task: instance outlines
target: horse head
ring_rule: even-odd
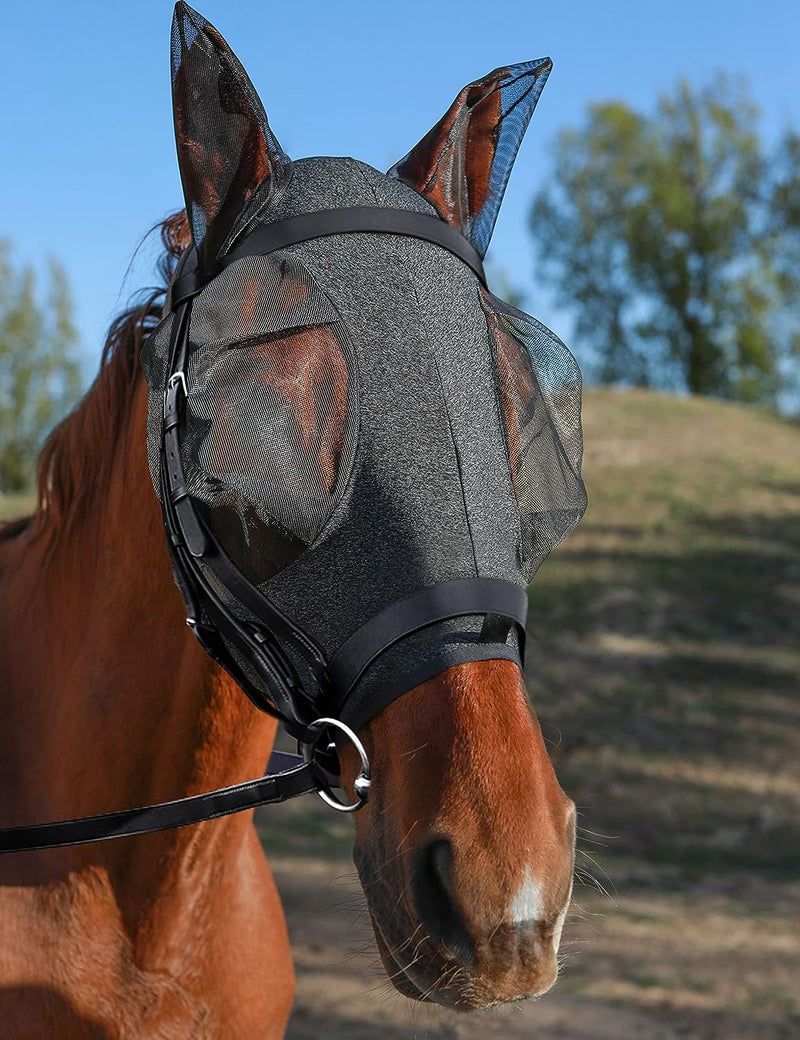
[[[501,68],[465,87],[439,122],[386,174],[351,158],[288,159],[246,74],[217,30],[181,2],[173,26],[172,84],[178,153],[193,248],[192,312],[176,334],[179,310],[166,316],[142,353],[152,395],[149,454],[154,485],[164,499],[160,411],[169,371],[166,358],[183,335],[185,403],[181,448],[187,497],[241,579],[292,623],[285,667],[311,696],[279,699],[231,646],[227,651],[249,693],[283,715],[296,732],[317,715],[334,715],[358,733],[373,766],[369,802],[356,817],[355,858],[386,972],[402,993],[464,1009],[543,993],[556,979],[559,940],[571,892],[576,811],[556,779],[523,683],[524,589],[544,556],[580,517],[585,503],[580,473],[579,374],[565,347],[538,322],[493,297],[481,282],[481,266],[514,158],[551,66],[548,59]],[[313,235],[263,252],[246,246],[255,235],[306,215],[384,209],[394,225]],[[323,680],[308,675],[298,632],[328,661]],[[344,784],[351,787],[360,768],[346,740],[338,747]],[[422,219],[457,235],[397,231]],[[254,615],[232,595],[229,608],[244,626]]]

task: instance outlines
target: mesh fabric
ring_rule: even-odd
[[[239,570],[331,657],[352,633],[390,603],[441,583],[466,577],[491,577],[524,586],[547,553],[578,519],[586,502],[580,477],[580,377],[564,345],[538,322],[485,293],[466,264],[431,242],[388,234],[352,233],[311,240],[265,256],[237,259],[192,301],[181,451],[189,494],[211,530]],[[487,642],[482,618],[470,616],[437,623],[390,646],[360,680],[352,698],[352,720],[371,717],[377,704],[459,662],[492,658],[520,659],[513,629],[505,641]],[[431,213],[431,203],[408,185],[351,159],[298,159],[282,196],[270,210],[270,220],[338,206],[379,205]],[[165,362],[173,320],[167,315],[141,354],[150,386],[148,458],[157,491]],[[241,617],[241,607],[228,595],[230,611]]]
[[[389,174],[413,186],[432,203],[441,216],[457,226],[482,256],[486,253],[517,152],[552,67],[550,59],[544,58],[498,69],[463,88],[445,115],[409,153],[389,170]]]
[[[211,282],[194,302],[186,373],[187,401],[181,449],[188,490],[210,528],[231,559],[250,581],[259,585],[310,545],[325,525],[353,466],[357,425],[354,361],[345,330],[334,307],[295,258],[277,254],[239,260]],[[164,384],[164,364],[172,319],[164,322],[141,356],[149,376],[151,401],[147,451],[154,483],[157,487],[160,440],[159,406]]]
[[[264,108],[244,69],[217,30],[187,4],[178,3],[172,23],[171,70],[176,136],[180,147],[181,173],[189,218],[202,269],[210,270],[216,257],[222,255],[240,235],[252,227],[260,212],[280,195],[288,179],[292,164],[270,128]],[[228,212],[233,204],[237,212]]]
[[[496,377],[506,435],[512,483],[520,511],[522,535],[521,558],[525,579],[529,582],[548,552],[561,542],[582,517],[587,503],[585,488],[581,475],[582,439],[580,416],[582,380],[576,361],[561,340],[540,322],[484,291],[482,299],[496,359]]]

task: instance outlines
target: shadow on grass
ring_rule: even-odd
[[[797,877],[800,842],[800,820],[797,814],[797,799],[779,793],[763,794],[732,788],[711,778],[707,782],[650,771],[622,761],[595,767],[591,779],[587,778],[591,757],[584,752],[565,760],[559,770],[560,780],[582,809],[591,829],[602,820],[603,833],[615,836],[597,854],[591,853],[604,866],[616,857],[635,858],[654,864],[677,868],[689,880],[711,871],[716,875],[743,870],[755,871],[777,879],[791,880]]]
[[[768,640],[777,645],[796,646],[800,632],[800,513],[777,518],[758,514],[701,519],[680,526],[674,551],[665,554],[661,537],[636,540],[636,551],[591,549],[572,551],[561,557],[569,562],[570,577],[564,580],[558,575],[559,559],[543,571],[532,591],[531,602],[534,631],[553,631],[558,625],[584,634],[599,629],[625,634],[681,636],[706,639]]]
[[[590,829],[620,835],[618,853],[681,869],[688,879],[709,872],[754,871],[777,877],[797,876],[800,864],[800,513],[693,516],[672,533],[672,551],[648,551],[647,539],[632,540],[631,550],[577,550],[563,554],[572,587],[564,602],[556,562],[530,600],[535,624],[530,670],[533,699],[553,747],[561,779],[570,794],[586,807]],[[619,530],[597,528],[615,540]]]

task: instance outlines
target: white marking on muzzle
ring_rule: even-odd
[[[525,874],[521,885],[511,902],[508,913],[512,922],[517,923],[541,919],[543,915],[542,886],[535,878],[530,868],[526,868]]]

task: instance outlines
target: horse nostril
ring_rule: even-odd
[[[421,849],[417,855],[412,871],[411,885],[413,898],[421,923],[429,935],[447,947],[462,965],[473,964],[475,957],[475,948],[473,940],[453,895],[451,870],[453,853],[451,843],[445,839],[437,839]]]

